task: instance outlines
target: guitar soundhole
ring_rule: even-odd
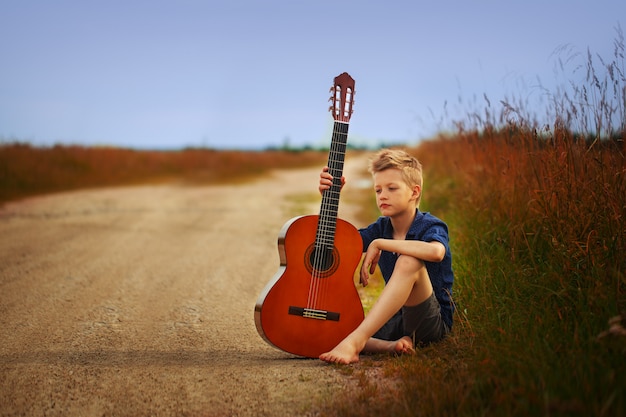
[[[307,262],[305,262],[308,272],[319,278],[325,278],[332,275],[337,269],[339,265],[339,254],[336,248],[321,248],[317,249],[314,243],[308,247],[305,255]]]

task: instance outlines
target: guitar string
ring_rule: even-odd
[[[326,252],[325,243],[322,238],[325,236],[324,212],[325,214],[328,210],[329,201],[334,187],[331,187],[322,197],[322,204],[320,216],[318,219],[318,225],[314,251],[314,257],[312,274],[309,293],[308,307],[314,309],[320,309],[320,287],[322,283],[321,273],[324,262],[324,256]],[[331,144],[329,163],[329,169],[334,170],[334,161],[332,157],[333,150],[332,148],[335,141],[337,130],[336,122],[333,127],[333,134]]]
[[[329,281],[323,277],[323,272],[330,266],[337,261],[333,259],[334,255],[334,239],[336,231],[336,212],[338,208],[339,196],[341,188],[340,178],[345,156],[346,138],[348,132],[342,132],[339,128],[342,123],[335,123],[333,130],[333,139],[331,143],[331,158],[329,158],[329,167],[338,179],[333,184],[327,195],[323,196],[322,207],[322,212],[327,216],[332,209],[334,213],[334,218],[328,219],[323,216],[319,218],[318,236],[316,236],[316,244],[313,263],[313,272],[310,285],[308,307],[314,309],[321,310],[329,289]],[[341,159],[336,157],[337,154],[341,154]],[[341,134],[343,141],[338,140]]]
[[[327,259],[329,252],[329,246],[328,237],[329,231],[327,223],[334,192],[336,187],[333,179],[333,184],[323,199],[323,206],[320,221],[319,263],[320,271],[324,268],[328,266],[328,262],[333,260]],[[317,279],[316,304],[314,307],[317,309],[323,309],[323,303],[325,299],[325,293],[327,280],[321,278],[321,272]],[[333,128],[333,139],[331,142],[330,156],[328,164],[330,173],[335,173],[336,169],[336,164],[334,156],[335,146],[337,135],[337,125],[335,124]]]
[[[341,125],[337,123],[337,128],[333,136],[331,157],[329,162],[329,166],[332,171],[334,177],[332,190],[329,196],[327,209],[324,227],[326,248],[323,252],[324,258],[324,264],[326,267],[337,261],[333,259],[334,235],[332,228],[337,219],[329,217],[331,210],[335,208],[334,212],[336,213],[336,205],[338,202],[338,196],[340,185],[340,163],[337,157],[338,147],[338,141],[341,140],[339,128]],[[329,279],[324,279],[321,283],[321,300],[325,302],[329,285]],[[330,257],[330,259],[325,258]]]
[[[341,178],[343,166],[343,162],[345,157],[345,145],[347,141],[347,124],[337,123],[337,140],[333,141],[333,165],[334,175],[336,179],[334,185],[334,190],[329,199],[329,206],[331,206],[333,211],[333,216],[331,221],[327,227],[327,235],[330,236],[329,249],[326,253],[327,256],[332,256],[328,263],[338,263],[339,259],[334,259],[334,256],[339,256],[333,252],[336,235],[337,218],[340,190],[341,192]],[[323,281],[322,300],[326,300],[327,295],[330,290],[331,282],[327,279]]]
[[[341,179],[343,163],[345,156],[345,147],[347,132],[342,131],[348,126],[341,123],[337,123],[337,128],[334,134],[332,144],[332,159],[329,163],[335,178],[331,194],[329,194],[328,202],[327,213],[332,210],[332,218],[325,218],[326,222],[323,229],[325,233],[327,247],[323,252],[323,265],[326,266],[338,262],[334,257],[334,241],[336,236],[337,214],[341,184]],[[326,300],[327,293],[331,284],[328,279],[322,279],[321,284],[320,298],[322,302]]]
[[[330,188],[322,197],[322,204],[320,216],[318,219],[318,225],[314,251],[314,258],[308,306],[309,308],[318,309],[319,305],[321,278],[320,279],[323,263],[323,259],[325,252],[325,243],[323,239],[325,232],[324,215],[327,211],[330,197],[333,187]],[[332,157],[332,144],[334,139],[331,143],[331,158],[329,158],[329,168],[334,169]],[[333,138],[336,138],[336,125],[333,126]]]

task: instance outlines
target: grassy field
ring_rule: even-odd
[[[626,311],[626,152],[622,140],[590,144],[564,131],[539,140],[530,131],[516,128],[484,134],[473,132],[424,144],[410,152],[420,156],[426,170],[423,208],[445,219],[450,226],[456,279],[454,290],[457,309],[453,336],[443,343],[419,350],[416,356],[372,361],[352,372],[360,374],[361,389],[331,406],[328,416],[392,415],[397,416],[553,415],[606,416],[626,415],[626,333],[608,332],[610,319]],[[368,367],[382,368],[382,374],[399,379],[395,391],[383,394],[380,382],[366,377],[372,373]],[[620,322],[626,326],[626,313]]]
[[[421,160],[426,170],[422,208],[444,219],[450,227],[455,275],[455,328],[452,336],[442,343],[419,350],[415,356],[369,361],[355,369],[345,369],[359,379],[359,388],[329,406],[322,415],[329,416],[387,415],[392,416],[621,416],[626,415],[626,219],[626,78],[624,74],[624,41],[619,32],[614,61],[602,60],[598,68],[591,54],[587,54],[585,82],[553,95],[552,124],[538,123],[522,106],[504,102],[500,113],[494,111],[486,97],[486,108],[469,112],[466,120],[457,122],[458,132],[409,150]],[[370,376],[383,375],[397,381],[391,388]]]

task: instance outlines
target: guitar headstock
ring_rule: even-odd
[[[329,100],[332,104],[329,109],[336,121],[349,122],[353,109],[352,109],[354,102],[354,92],[355,80],[346,72],[345,72],[334,78],[334,84],[330,91],[332,94]]]

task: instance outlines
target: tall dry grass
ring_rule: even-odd
[[[198,183],[234,182],[257,176],[275,168],[286,168],[317,164],[322,166],[327,156],[326,152],[306,151],[299,152],[278,150],[262,152],[248,151],[220,151],[205,149],[188,149],[177,151],[142,151],[118,148],[70,146],[36,147],[22,143],[0,143],[0,202],[36,194],[81,188],[169,181],[181,181]]]
[[[536,117],[518,101],[503,99],[500,111],[493,109],[487,97],[485,109],[468,111],[467,119],[454,122],[458,130],[454,136],[423,143],[411,152],[420,158],[425,168],[423,208],[446,220],[450,226],[456,278],[454,290],[457,310],[453,335],[442,343],[420,350],[417,355],[382,362],[371,361],[356,369],[361,394],[355,393],[352,401],[341,400],[323,413],[330,416],[380,415],[407,416],[473,416],[492,415],[609,416],[626,415],[626,336],[619,333],[619,325],[626,326],[626,315],[613,321],[613,331],[608,331],[610,319],[626,311],[626,168],[625,121],[626,85],[623,35],[618,27],[613,60],[605,60],[590,53],[580,56],[587,60],[575,68],[585,68],[584,79],[552,93],[548,119]],[[373,375],[370,369],[382,367],[384,375],[397,377],[395,388],[383,394],[381,383],[364,376]]]

